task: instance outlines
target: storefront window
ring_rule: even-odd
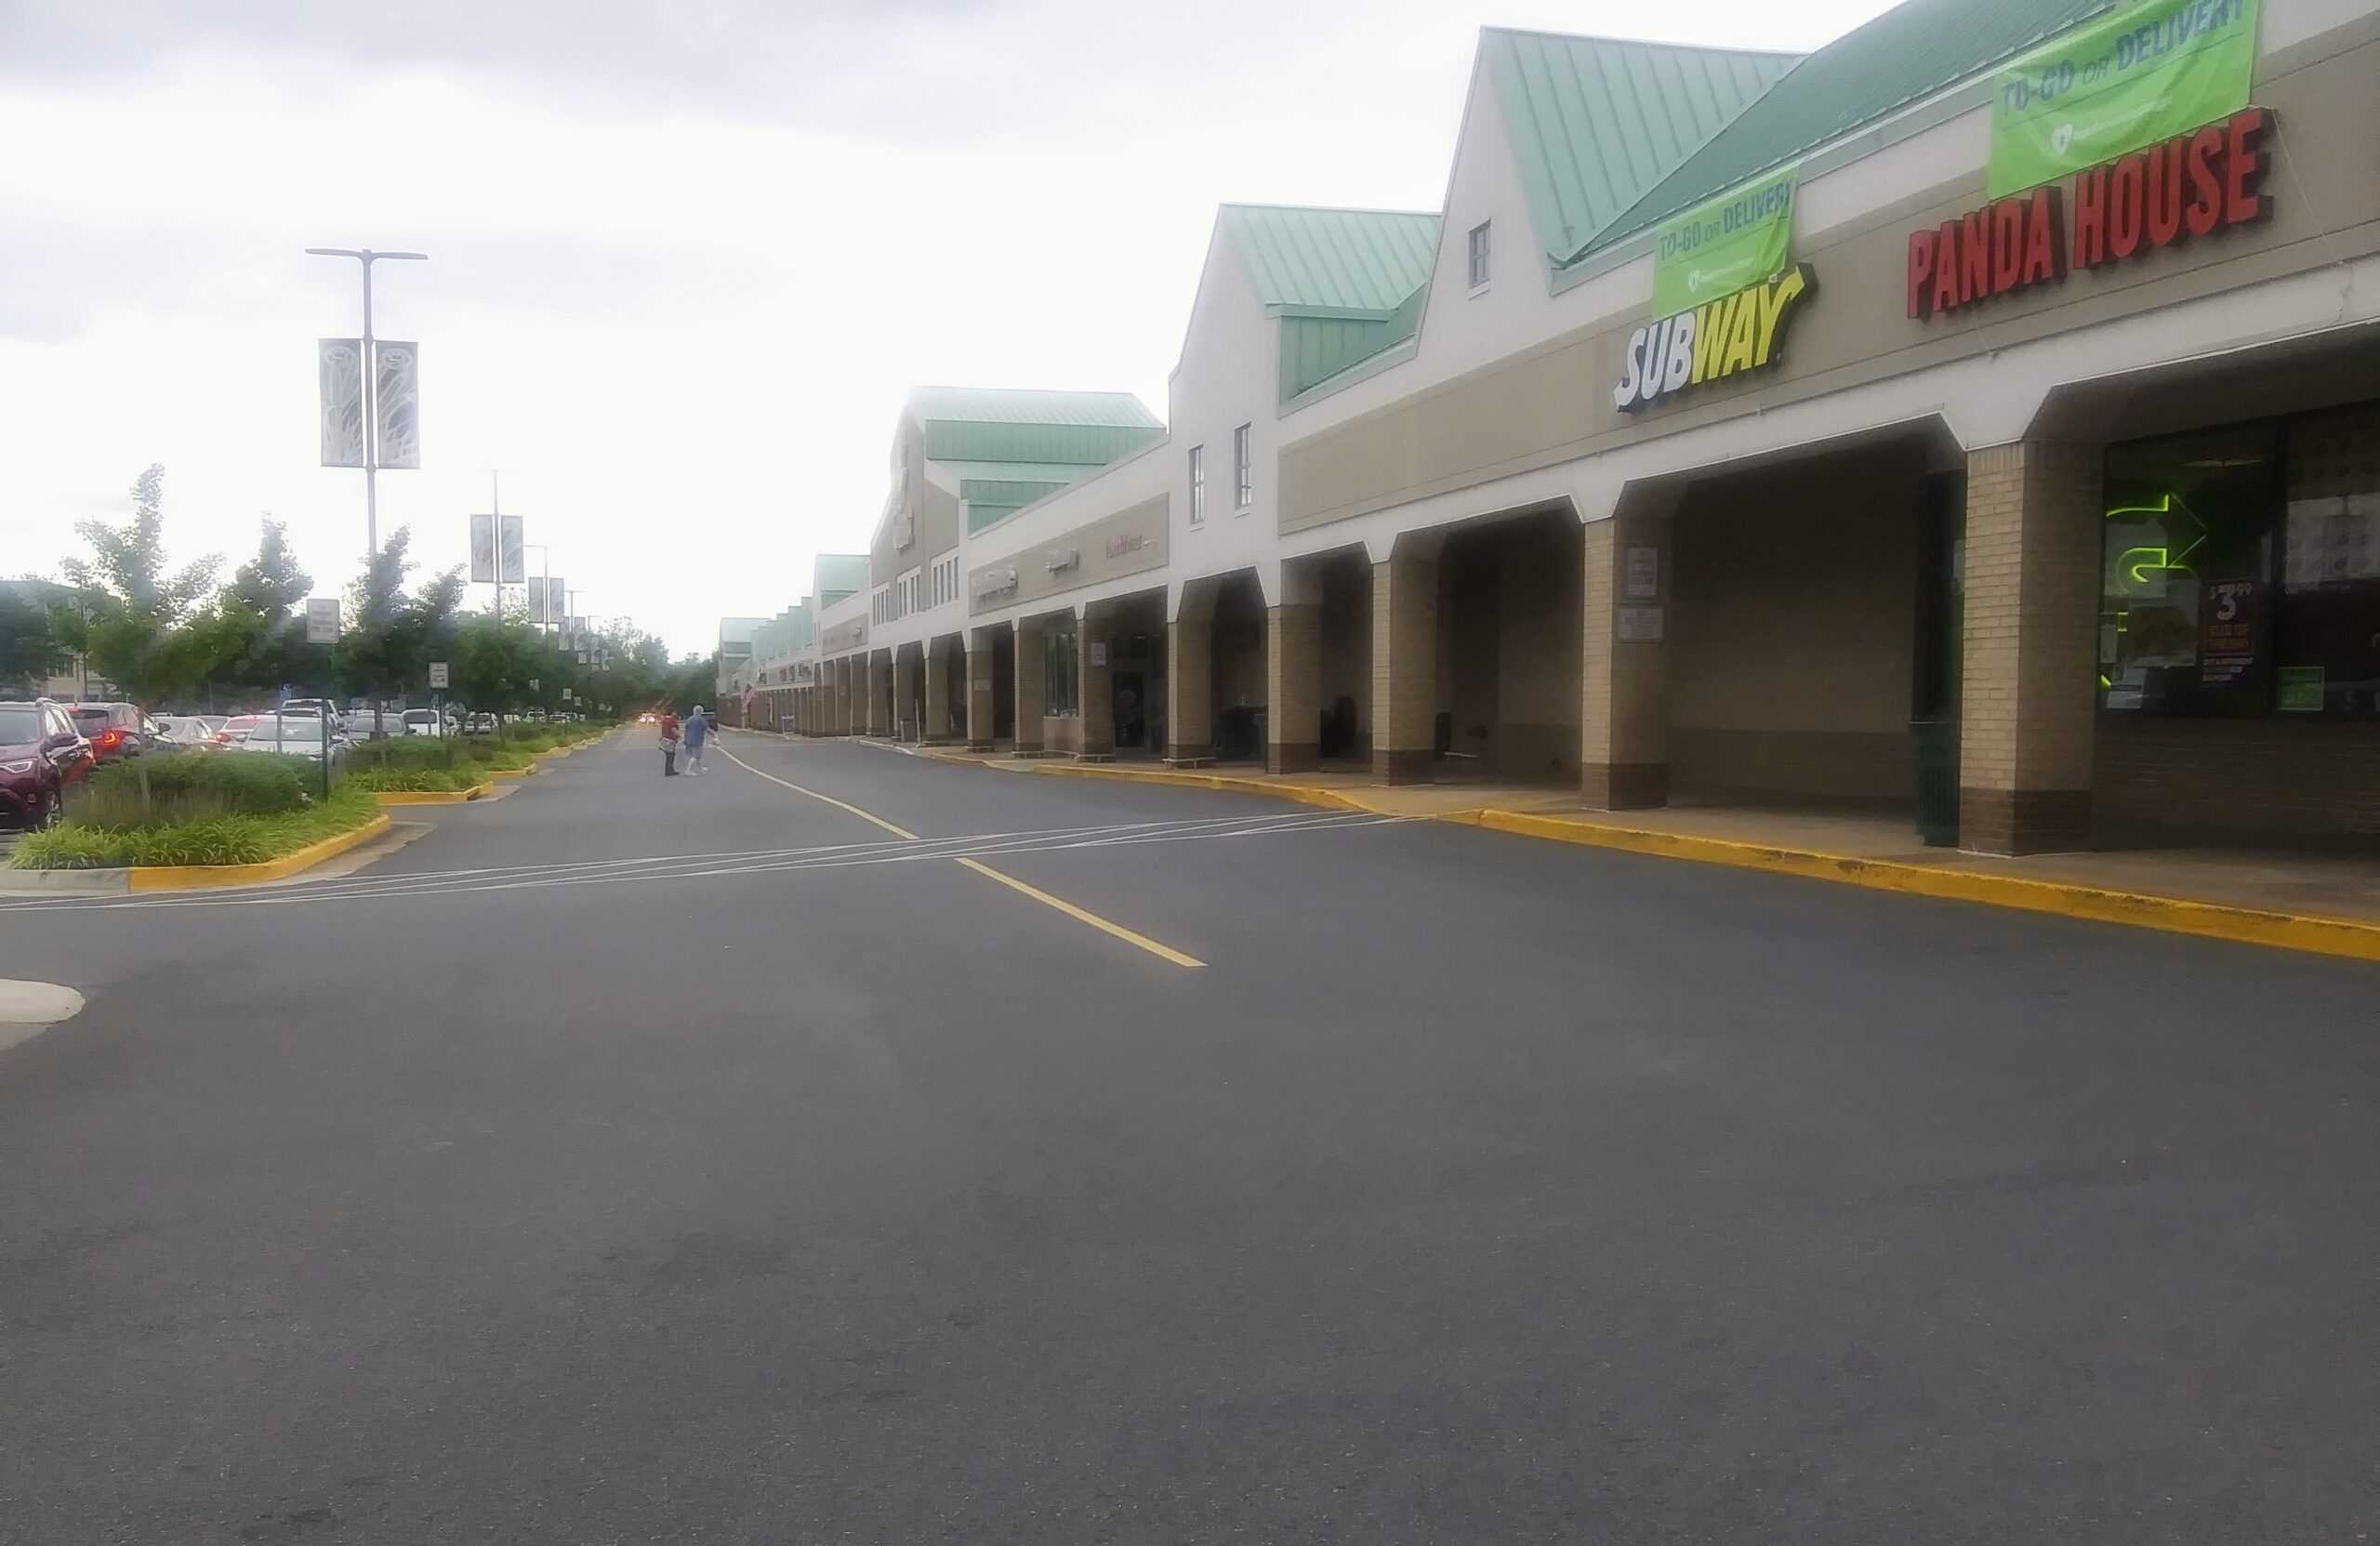
[[[2288,428],[2287,500],[2282,566],[2283,605],[2276,667],[2275,707],[2282,713],[2380,718],[2380,406],[2369,406],[2295,420]]]
[[[2112,446],[2107,456],[2099,656],[2102,706],[2110,710],[2161,714],[2245,715],[2270,709],[2274,677],[2276,544],[2280,523],[2279,426],[2268,423]]]
[[[1078,677],[1077,667],[1077,636],[1071,632],[1052,631],[1044,635],[1046,675],[1046,714],[1061,717],[1071,716],[1078,712]]]
[[[2106,461],[2100,658],[2101,704],[2110,711],[2149,714],[2380,717],[2380,404],[2112,446]]]

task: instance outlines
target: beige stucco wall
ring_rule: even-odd
[[[1908,744],[1921,528],[1922,455],[1913,446],[1836,454],[1789,467],[1702,481],[1686,492],[1673,527],[1673,596],[1669,647],[1671,782],[1677,790],[1758,790],[1813,796],[1901,799],[1911,791]]]
[[[928,565],[959,545],[962,533],[962,510],[955,490],[940,486],[929,474],[923,452],[923,430],[917,421],[905,414],[897,426],[886,517],[879,522],[869,551],[873,584],[883,585],[911,567]],[[905,548],[896,545],[898,506],[901,502],[901,463],[906,463],[910,501],[917,512],[915,541]]]
[[[2380,138],[2380,16],[2261,59],[2254,99],[2277,114],[2267,181],[2273,215],[2257,228],[2222,233],[1921,323],[1904,315],[1907,236],[1983,204],[1983,167],[1798,243],[1796,256],[1815,266],[1818,293],[1802,308],[1777,369],[1711,386],[1628,419],[1611,403],[1626,337],[1646,318],[1632,313],[1573,331],[1283,448],[1280,529],[1291,533],[1442,493],[2158,308],[2176,300],[2380,252],[2380,158],[2367,152]]]
[[[1069,531],[997,562],[969,570],[966,595],[971,614],[985,614],[1164,567],[1168,551],[1168,497],[1160,496]],[[989,577],[1012,568],[1016,571],[1016,588],[987,597],[983,592]],[[1053,558],[1069,550],[1077,556],[1074,567],[1052,574],[1047,566]]]

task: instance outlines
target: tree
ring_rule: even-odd
[[[163,465],[152,465],[139,476],[130,493],[135,504],[131,521],[120,527],[97,519],[77,522],[76,531],[93,548],[91,560],[67,559],[60,567],[69,583],[113,601],[114,609],[134,617],[153,620],[165,629],[179,622],[211,587],[221,558],[210,554],[168,576],[163,539],[162,501]],[[120,681],[126,681],[111,669],[105,673]]]
[[[303,617],[297,609],[311,588],[311,577],[297,565],[287,545],[284,525],[264,518],[258,556],[236,572],[232,581],[218,593],[210,610],[192,619],[193,649],[205,664],[204,679],[210,686],[242,697],[269,694],[281,685],[317,674],[304,638]]]
[[[67,580],[91,595],[91,614],[86,631],[86,651],[91,666],[147,708],[184,685],[201,664],[180,629],[197,600],[207,592],[221,560],[211,554],[169,575],[163,540],[162,467],[153,465],[141,474],[132,491],[134,516],[121,527],[95,518],[77,523],[76,531],[92,548],[91,559],[68,559],[60,566]]]
[[[79,522],[75,530],[93,548],[90,560],[70,559],[60,565],[67,579],[91,595],[90,615],[86,629],[86,653],[90,665],[147,709],[196,679],[205,667],[201,641],[183,627],[195,602],[210,589],[220,558],[209,555],[169,575],[163,540],[162,500],[163,466],[153,464],[140,475],[131,492],[135,512],[122,527],[96,519]],[[144,811],[148,802],[147,759],[139,759]]]
[[[375,736],[383,734],[382,703],[389,696],[403,693],[411,681],[414,640],[406,627],[409,603],[403,590],[404,578],[416,565],[409,558],[410,528],[401,527],[366,562],[364,571],[348,586],[341,637],[333,654],[333,675],[350,691],[363,693],[373,702]]]
[[[70,665],[81,631],[79,614],[54,592],[63,590],[40,581],[0,582],[0,691],[38,691],[45,681]]]

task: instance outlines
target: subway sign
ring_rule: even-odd
[[[1621,378],[1612,393],[1617,408],[1631,413],[1703,384],[1773,366],[1780,358],[1791,320],[1816,288],[1814,270],[1802,262],[1764,282],[1634,329],[1624,348]]]
[[[1906,314],[1919,320],[2061,279],[2073,268],[2100,268],[2266,218],[2271,200],[2262,190],[2269,161],[2270,110],[2253,107],[2075,173],[2070,198],[2057,186],[2041,186],[1991,202],[1959,218],[1910,233],[1907,254]]]

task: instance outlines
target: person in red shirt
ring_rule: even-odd
[[[677,776],[676,760],[681,741],[681,724],[673,712],[664,710],[659,720],[660,746],[664,756],[665,776]]]

